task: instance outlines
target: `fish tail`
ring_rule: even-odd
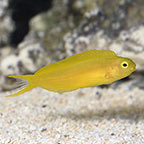
[[[14,94],[12,94],[5,97],[14,97],[24,93],[36,87],[36,86],[33,81],[33,79],[34,75],[23,75],[21,76],[9,76],[7,77],[19,79],[22,81],[20,83],[18,82],[17,86],[21,88],[23,88],[23,89]]]

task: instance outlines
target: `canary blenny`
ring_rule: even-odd
[[[8,76],[14,78],[26,79],[27,81],[24,80],[25,88],[15,94],[9,95],[6,97],[13,97],[24,93],[36,87],[40,87],[46,89],[50,91],[59,92],[66,92],[75,90],[81,88],[95,86],[105,84],[109,84],[115,81],[125,77],[131,74],[136,68],[136,66],[134,62],[128,58],[121,57],[116,55],[113,51],[105,50],[91,50],[75,55],[55,63],[46,66],[37,71],[34,75],[11,76]]]

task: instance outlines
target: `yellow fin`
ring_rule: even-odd
[[[34,87],[37,87],[32,83],[31,79],[33,77],[33,75],[23,75],[23,76],[7,76],[12,78],[26,79],[26,80],[23,80],[23,84],[24,86],[27,86],[23,89],[14,94],[9,95],[5,97],[14,97],[24,93],[34,88]],[[27,80],[27,81],[26,81]]]

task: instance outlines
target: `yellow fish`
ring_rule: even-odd
[[[10,76],[9,77],[24,79],[28,80],[23,83],[28,86],[15,94],[9,95],[6,97],[13,97],[24,93],[36,87],[40,87],[46,89],[50,91],[59,92],[66,92],[75,90],[79,88],[89,87],[94,86],[105,84],[109,84],[115,81],[125,77],[131,74],[136,68],[136,66],[134,62],[128,58],[121,57],[116,55],[113,51],[105,50],[91,50],[75,55],[55,63],[46,66],[37,71],[34,75]]]

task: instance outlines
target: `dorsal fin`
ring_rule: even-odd
[[[109,50],[90,50],[77,54],[76,54],[72,56],[67,58],[67,60],[74,59],[76,58],[77,60],[77,58],[80,59],[83,57],[84,58],[91,58],[95,57],[93,58],[100,57],[109,57],[116,56],[116,55],[113,51]]]
[[[95,58],[99,59],[100,58],[110,58],[114,56],[116,56],[116,55],[113,51],[109,50],[89,50],[78,54],[76,54],[72,56],[60,61],[53,64],[48,65],[42,68],[35,73],[36,74],[41,73],[41,72],[46,70],[47,72],[61,67],[63,65],[61,64],[68,65],[71,63],[78,62]]]

